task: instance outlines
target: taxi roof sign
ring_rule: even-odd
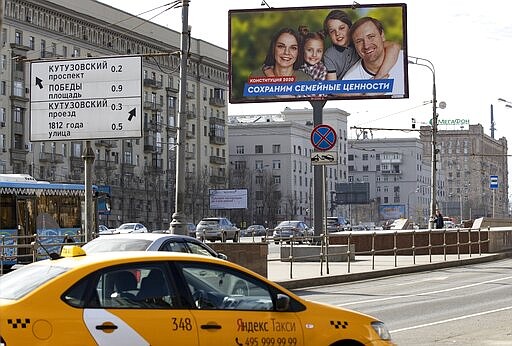
[[[61,251],[61,257],[75,257],[82,256],[86,255],[86,253],[80,246],[74,245],[64,245]]]

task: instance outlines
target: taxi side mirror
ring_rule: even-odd
[[[286,295],[282,294],[278,294],[276,300],[276,310],[281,312],[288,311],[290,302],[290,298]]]

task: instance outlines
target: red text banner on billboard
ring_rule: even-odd
[[[367,99],[408,98],[408,86],[406,20],[406,5],[401,3],[395,4],[345,5],[313,7],[277,8],[229,11],[229,35],[230,103],[236,103],[316,100],[321,99]]]
[[[247,189],[209,189],[209,195],[210,209],[247,209]]]

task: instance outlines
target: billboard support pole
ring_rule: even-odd
[[[322,187],[324,183],[322,175],[323,166],[319,165],[314,165],[314,200],[313,217],[314,223],[313,225],[316,239],[322,234],[324,214],[324,209],[323,200],[324,200]],[[326,100],[310,100],[310,104],[312,105],[313,109],[313,126],[321,125],[323,121],[323,108],[326,104]]]
[[[176,172],[176,184],[175,188],[176,192],[175,204],[175,208],[170,225],[170,230],[172,234],[189,235],[186,226],[186,217],[184,211],[184,203],[186,189],[185,184],[185,147],[187,126],[186,123],[186,105],[187,79],[188,43],[190,35],[188,24],[188,16],[189,0],[182,0],[182,24],[180,62],[179,115],[177,125],[177,143]]]

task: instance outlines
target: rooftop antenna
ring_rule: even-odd
[[[262,6],[267,6],[269,8],[273,8],[265,1],[267,0],[262,0],[261,5]]]

